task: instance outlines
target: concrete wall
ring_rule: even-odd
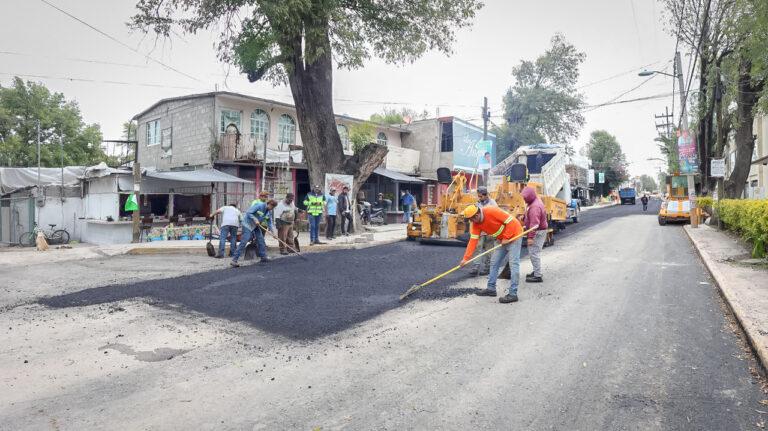
[[[436,171],[438,167],[452,167],[452,153],[441,153],[440,148],[440,124],[437,120],[433,119],[414,122],[407,127],[410,133],[403,135],[402,147],[412,149],[420,152],[419,169],[422,176],[436,179]]]
[[[214,112],[213,108],[214,96],[209,96],[185,100],[173,101],[161,104],[137,119],[138,123],[139,158],[142,168],[155,168],[159,170],[168,170],[193,166],[211,167],[211,146],[214,142]],[[172,145],[169,151],[163,149],[162,144],[147,146],[147,123],[156,120],[160,121],[160,134],[164,129],[171,128],[172,134]]]
[[[132,242],[132,222],[116,222],[88,221],[84,223],[84,231],[82,237],[82,241],[87,243],[100,245],[117,244],[124,244]]]

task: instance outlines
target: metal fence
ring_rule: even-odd
[[[6,198],[0,198],[0,243],[7,244],[17,244],[21,234],[32,230],[34,224],[35,210],[35,201],[33,197],[8,197]]]

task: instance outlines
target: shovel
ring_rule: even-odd
[[[405,293],[400,296],[400,301],[401,301],[415,292],[428,285],[436,281],[461,268],[461,264],[454,267],[440,274],[421,284],[417,284],[410,287]],[[468,260],[465,265],[499,248],[504,244],[499,244],[494,247]],[[538,227],[534,227],[525,231],[524,231],[507,241],[508,242],[512,242],[519,239]]]
[[[206,250],[209,257],[215,257],[216,255],[216,251],[212,243],[213,227],[213,223],[214,219],[212,216],[211,219],[208,237],[208,241],[206,245]]]

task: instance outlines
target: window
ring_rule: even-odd
[[[441,136],[441,152],[453,152],[453,135],[452,122],[443,122],[441,130],[442,131]]]
[[[381,145],[387,145],[387,141],[388,141],[386,134],[382,132],[379,132],[377,136],[377,143]]]
[[[269,116],[265,111],[260,109],[256,109],[251,115],[250,121],[251,135],[252,138],[256,139],[257,142],[266,142],[269,134]]]
[[[154,145],[159,145],[161,141],[160,123],[159,120],[155,120],[146,123],[146,129],[147,146]]]
[[[278,143],[281,150],[287,150],[289,145],[295,144],[296,128],[294,119],[290,115],[284,114],[280,116],[278,123]]]
[[[348,127],[342,124],[337,124],[337,131],[339,135],[344,151],[347,151],[351,149],[350,146]]]
[[[227,133],[227,130],[230,125],[234,124],[234,125],[240,133],[241,129],[241,111],[223,110],[222,109],[221,114],[220,133],[223,134]]]

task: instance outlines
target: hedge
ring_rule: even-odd
[[[697,197],[696,200],[697,206],[703,208],[712,208],[713,204],[713,200],[712,197],[706,196],[702,196],[704,197]]]
[[[718,212],[721,220],[729,230],[739,233],[742,237],[753,244],[752,257],[759,258],[765,257],[766,253],[766,244],[768,244],[768,199],[764,200],[723,199],[717,204]]]

